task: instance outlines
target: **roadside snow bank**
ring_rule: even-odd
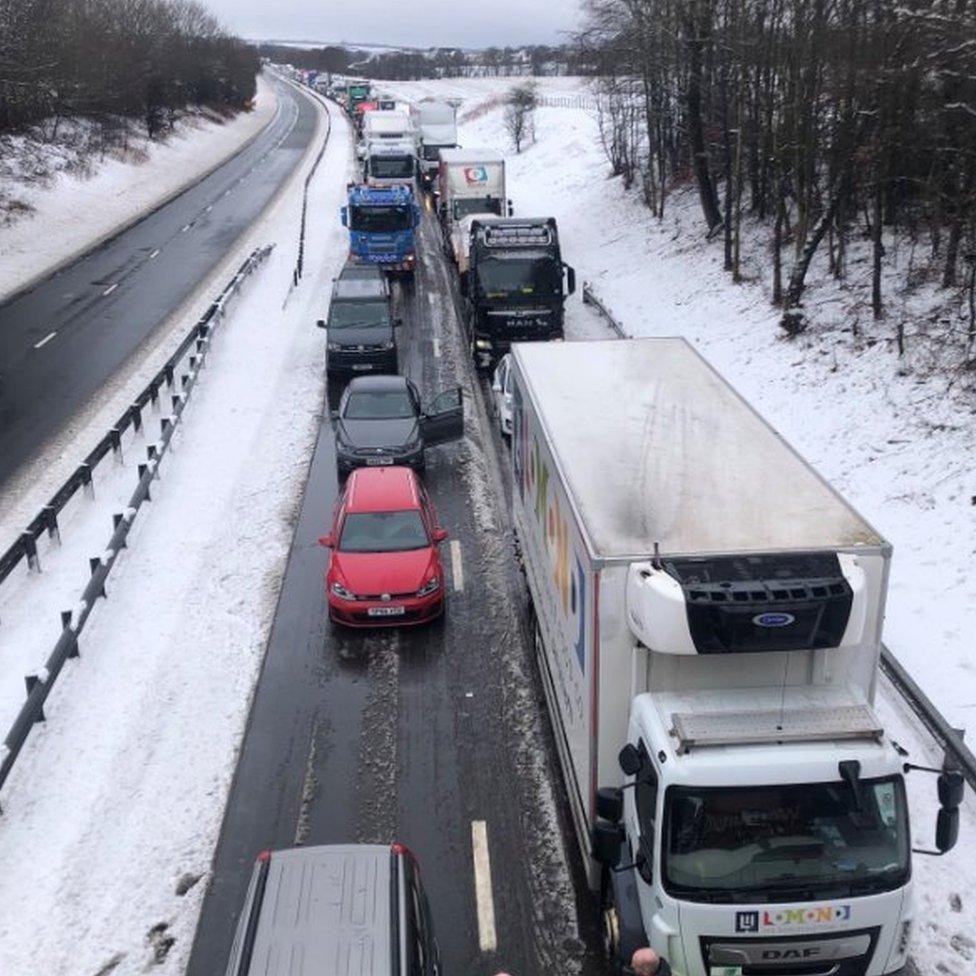
[[[270,123],[278,107],[274,89],[259,75],[256,107],[224,123],[195,120],[181,122],[165,142],[142,141],[139,151],[147,157],[142,162],[124,162],[113,158],[98,164],[91,178],[60,172],[49,181],[25,183],[7,178],[0,186],[0,192],[18,201],[30,210],[6,226],[0,226],[0,251],[5,256],[0,266],[0,301],[62,267],[168,201],[231,157]]]

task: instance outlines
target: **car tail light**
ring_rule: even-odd
[[[269,849],[268,850],[264,850],[259,853],[256,858],[256,862],[261,863],[266,863],[270,861],[273,852]]]
[[[396,855],[409,857],[409,858],[419,870],[419,863],[416,857],[408,846],[399,842],[394,842],[391,846],[391,851]]]

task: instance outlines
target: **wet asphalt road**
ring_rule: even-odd
[[[449,595],[445,620],[430,627],[363,633],[329,631],[322,579],[328,558],[315,539],[328,529],[337,494],[333,434],[324,417],[261,675],[257,686],[187,976],[212,976],[223,971],[255,855],[264,848],[336,842],[405,842],[417,855],[430,901],[446,974],[574,972],[593,968],[577,938],[576,894],[561,864],[567,827],[551,772],[553,752],[531,655],[525,593],[514,559],[500,466],[502,444],[485,419],[483,391],[462,348],[453,281],[447,271],[430,217],[423,229],[422,261],[414,286],[398,289],[400,366],[427,398],[455,383],[465,387],[466,440],[429,451],[425,480],[443,524],[460,546],[462,589],[448,542],[443,553]],[[486,820],[492,873],[498,949],[481,951],[474,890],[471,823]]]
[[[0,307],[0,486],[79,410],[154,331],[186,299],[260,213],[298,163],[314,134],[316,114],[310,99],[272,78],[280,105],[274,120],[251,144],[208,177],[109,242]]]

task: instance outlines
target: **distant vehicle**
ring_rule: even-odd
[[[457,148],[456,106],[447,102],[431,99],[422,99],[413,109],[416,125],[419,132],[419,148],[418,165],[422,188],[431,192],[437,182],[440,154],[441,150]]]
[[[362,102],[370,100],[371,94],[371,85],[367,82],[349,82],[347,86],[346,95],[346,109],[350,117],[354,117],[356,112],[357,106]]]
[[[441,976],[441,961],[432,919],[416,859],[405,845],[342,845],[314,846],[263,852],[256,860],[228,961],[226,976],[282,976],[286,973],[340,973],[367,972],[372,976]],[[301,960],[300,969],[294,968],[295,959]],[[364,957],[370,962],[359,967]]]
[[[412,187],[416,176],[417,167],[416,144],[411,140],[393,140],[373,139],[365,142],[363,176],[368,185],[377,187],[407,185]]]
[[[438,213],[443,233],[445,248],[454,260],[459,272],[463,274],[467,269],[467,254],[470,232],[470,221],[465,225],[466,218],[511,215],[511,205],[506,196],[505,165],[504,157],[494,150],[480,149],[440,149],[439,154],[438,186],[439,190]]]
[[[684,976],[905,976],[913,926],[912,841],[904,775],[913,769],[874,709],[891,546],[682,339],[662,338],[515,344],[512,353],[515,407],[511,459],[513,519],[533,608],[534,644],[579,848],[599,905],[611,971],[620,973],[637,947],[650,945]],[[935,852],[944,854],[956,843],[964,781],[959,771],[939,772]],[[935,811],[929,799],[915,810]]]
[[[420,223],[421,215],[411,186],[374,187],[352,184],[348,190],[348,205],[341,210],[342,224],[350,230],[350,256],[358,262],[376,265],[386,271],[412,274],[416,265],[415,229]]]
[[[458,439],[463,436],[463,405],[460,386],[440,392],[424,411],[416,386],[403,376],[354,377],[344,392],[335,417],[337,467],[340,478],[360,466],[406,465],[420,471],[425,468],[425,448]]]
[[[465,324],[473,358],[479,368],[488,369],[506,352],[513,341],[543,341],[563,338],[565,297],[575,291],[575,271],[561,260],[557,226],[555,218],[506,218],[484,219],[475,216],[471,221],[467,272],[461,275],[461,291],[465,298]]]
[[[327,319],[318,319],[317,326],[327,329],[326,369],[330,379],[338,379],[362,373],[397,373],[397,349],[395,328],[400,322],[392,316],[389,285],[382,271],[375,266],[349,264],[334,282]]]
[[[378,468],[360,468],[351,474],[337,505],[331,533],[318,541],[331,550],[326,582],[330,622],[352,627],[366,627],[424,623],[442,615],[444,608],[444,575],[438,545],[447,538],[447,532],[439,525],[434,507],[415,473],[408,467],[397,466]]]
[[[507,352],[500,360],[495,370],[492,383],[492,401],[499,424],[500,431],[504,437],[510,437],[512,432],[512,387],[511,354]]]

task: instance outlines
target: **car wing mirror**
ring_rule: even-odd
[[[332,548],[334,545],[334,537],[330,534],[318,538],[318,544],[326,548]]]
[[[444,541],[448,538],[448,534],[447,530],[441,527],[439,527],[433,530],[433,539],[435,543],[440,543]]]
[[[403,317],[396,317],[393,321],[394,327],[402,327],[404,323]]]

